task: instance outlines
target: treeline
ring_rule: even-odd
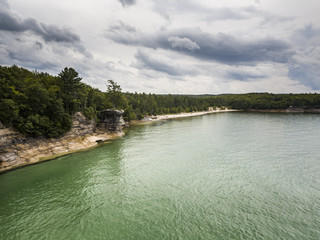
[[[207,110],[211,107],[214,109],[217,108],[226,108],[242,110],[247,110],[251,109],[258,110],[278,110],[291,108],[316,109],[320,109],[320,95],[315,93],[313,94],[281,94],[259,93],[237,94],[211,95],[204,95],[200,96],[194,95],[164,95],[129,93],[125,93],[124,95],[127,100],[128,104],[127,110],[125,114],[129,115],[129,119],[141,118],[146,115],[170,114],[184,112],[202,111]]]
[[[65,68],[56,76],[52,76],[46,73],[31,71],[15,66],[8,67],[0,65],[0,120],[4,125],[13,127],[26,135],[35,136],[57,137],[70,130],[72,115],[76,112],[80,111],[89,118],[99,118],[100,110],[111,108],[120,108],[125,110],[124,117],[126,121],[141,119],[147,115],[170,114],[184,112],[202,111],[212,107],[239,109],[255,109],[259,110],[286,109],[290,107],[312,109],[312,108],[320,109],[320,94],[279,94],[259,93],[214,95],[160,95],[141,93],[123,93],[120,86],[112,80],[106,81],[107,91],[103,92],[84,83],[77,72],[72,68]]]
[[[247,94],[231,94],[212,96],[208,97],[211,106],[227,106],[228,108],[246,110],[252,109],[259,110],[276,110],[292,108],[315,109],[320,109],[320,95],[315,93],[303,94],[283,94],[261,93],[249,93]]]
[[[208,110],[209,106],[211,106],[208,98],[200,97],[191,97],[187,95],[160,95],[141,93],[123,93],[124,96],[127,102],[127,107],[125,108],[125,112],[124,116],[127,120],[142,119],[146,115],[150,115],[171,114],[185,112],[201,111]]]
[[[26,69],[15,66],[10,67],[0,66],[0,122],[7,126],[11,126],[23,133],[32,136],[37,136],[56,137],[61,135],[70,130],[72,122],[71,117],[75,112],[80,111],[90,118],[95,117],[100,110],[112,107],[111,103],[105,93],[86,84],[82,83],[80,78],[75,70],[71,68],[66,68],[61,71],[58,76],[52,76],[46,73],[41,73],[36,71],[32,72]]]

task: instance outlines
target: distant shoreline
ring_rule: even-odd
[[[157,121],[173,119],[182,118],[186,118],[190,117],[199,116],[215,113],[236,112],[255,112],[260,113],[258,112],[265,113],[320,113],[320,109],[306,109],[294,108],[290,109],[247,109],[246,110],[240,109],[226,109],[222,110],[220,109],[209,111],[190,112],[185,112],[174,114],[157,115],[153,116],[147,116],[144,118],[140,120],[134,120],[129,123],[129,125],[138,125],[150,123]]]
[[[294,108],[289,108],[287,109],[269,109],[265,110],[259,109],[261,110],[257,109],[240,110],[240,111],[245,112],[258,112],[275,113],[320,113],[320,109],[312,109]]]
[[[147,116],[144,118],[140,120],[135,120],[130,122],[130,125],[136,125],[154,122],[157,121],[173,119],[182,118],[187,118],[189,117],[200,116],[215,113],[232,112],[241,111],[243,110],[227,109],[223,109],[225,110],[217,109],[219,110],[206,111],[196,112],[192,112],[188,113],[184,112],[175,114],[170,114],[151,116]]]

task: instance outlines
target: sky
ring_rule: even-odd
[[[284,93],[301,93],[320,92],[320,0],[225,0],[221,1],[195,0],[45,0],[0,0],[0,65],[10,66],[14,64],[32,70],[47,72],[56,76],[65,67],[73,67],[87,84],[105,91],[108,79],[116,81],[125,92],[140,92],[163,94],[211,94],[261,92]]]

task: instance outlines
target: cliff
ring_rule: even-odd
[[[76,113],[73,117],[73,122],[72,129],[62,137],[56,138],[32,138],[23,136],[22,134],[10,128],[7,128],[0,123],[0,173],[11,169],[26,165],[35,163],[58,156],[63,155],[94,146],[101,142],[118,137],[123,135],[122,129],[125,125],[122,116],[123,112],[116,110],[105,110],[105,115],[100,123],[93,120],[89,120],[80,113]]]

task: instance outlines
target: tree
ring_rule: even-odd
[[[11,99],[0,99],[0,122],[9,126],[13,125],[14,122],[18,119],[19,115],[19,109],[16,103]]]
[[[123,104],[124,99],[122,95],[121,88],[117,83],[112,80],[108,80],[107,91],[107,93],[112,104],[113,108],[119,107],[122,102]]]
[[[79,91],[82,86],[81,82],[82,78],[80,78],[78,73],[72,68],[68,68],[66,67],[58,74],[61,80],[61,88],[63,95],[64,102],[66,111],[69,113],[73,114],[77,109],[78,105],[80,105],[79,92]]]

